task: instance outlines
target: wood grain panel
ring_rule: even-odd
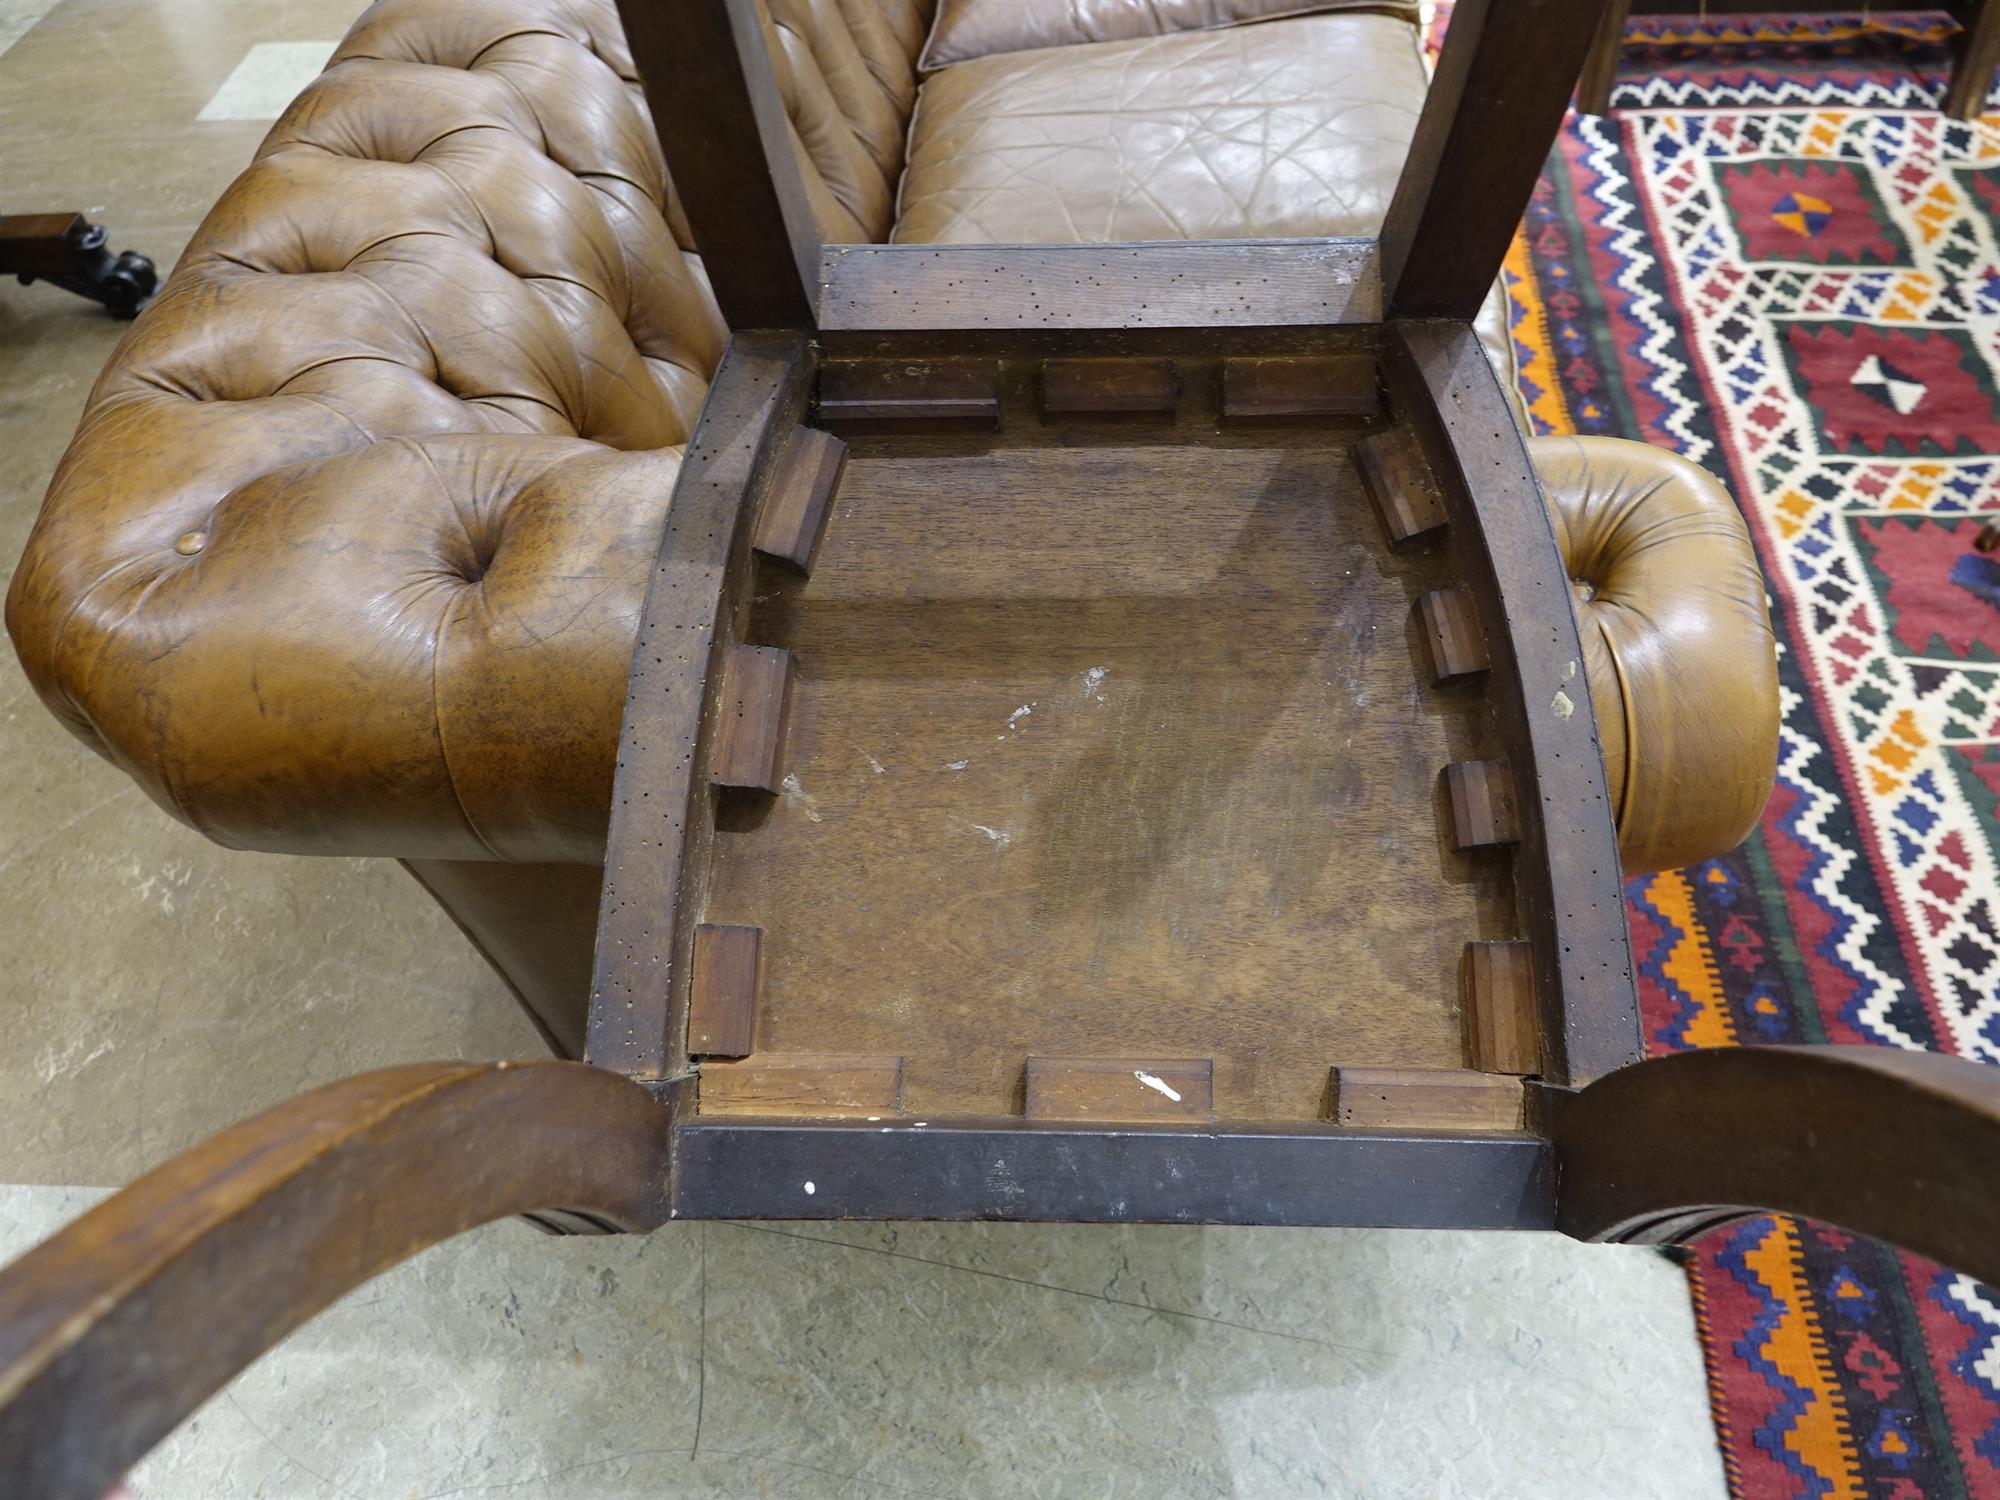
[[[781,648],[748,646],[737,642],[728,649],[717,710],[711,778],[719,786],[778,792],[781,780],[787,708],[793,673],[793,657]]]
[[[890,330],[1171,329],[1378,323],[1381,306],[1375,242],[1371,239],[1117,243],[1113,244],[955,245],[828,245],[820,257],[819,322],[828,331]]]
[[[1380,403],[1374,357],[1367,352],[1343,355],[1227,358],[1223,363],[1223,417],[1229,421],[1269,421],[1340,417],[1366,418],[1378,412]]]
[[[1026,1118],[1051,1121],[1196,1122],[1213,1119],[1213,1067],[1211,1059],[1094,1059],[1030,1057],[1025,1068]]]
[[[1516,843],[1519,839],[1519,821],[1512,775],[1505,765],[1491,761],[1453,763],[1442,772],[1450,805],[1455,846],[1462,850]]]
[[[1184,390],[1173,422],[1049,428],[1039,420],[1039,358],[1004,364],[1000,434],[857,437],[812,580],[768,579],[748,633],[798,654],[783,794],[722,830],[707,919],[783,930],[782,951],[767,947],[760,1050],[776,1054],[850,1052],[905,1056],[909,1108],[921,1118],[1018,1115],[1024,1057],[1210,1057],[1219,1119],[1315,1120],[1329,1061],[1451,1067],[1463,1056],[1458,977],[1464,942],[1518,933],[1505,864],[1439,847],[1437,768],[1490,749],[1478,696],[1430,691],[1409,623],[1415,598],[1454,582],[1440,555],[1420,547],[1388,554],[1350,458],[1362,424],[1218,431],[1219,362],[1182,355]]]
[[[810,368],[803,340],[786,334],[745,334],[732,339],[686,451],[638,627],[623,718],[591,990],[587,1057],[595,1064],[653,1080],[684,1072],[688,955],[708,876],[715,793],[705,774],[714,735],[714,694],[748,573],[750,520],[782,445],[803,414]]]
[[[894,1057],[839,1055],[752,1056],[739,1061],[706,1063],[700,1074],[698,1112],[704,1116],[741,1115],[776,1117],[891,1117],[901,1112],[903,1059]]]
[[[693,1056],[742,1058],[754,1050],[762,933],[757,927],[703,924],[696,928],[692,956],[692,974],[687,1048]]]
[[[1521,941],[1483,941],[1469,943],[1466,952],[1465,1014],[1467,1031],[1467,1065],[1478,1072],[1527,1076],[1541,1071],[1540,1031],[1529,944]]]
[[[1387,331],[1383,367],[1397,419],[1418,434],[1452,518],[1444,537],[1458,581],[1481,591],[1493,665],[1483,688],[1500,745],[1518,778],[1520,853],[1513,859],[1522,924],[1510,934],[1530,941],[1544,1045],[1543,1070],[1556,1083],[1581,1083],[1643,1055],[1617,842],[1575,620],[1568,603],[1570,586],[1521,434],[1478,339],[1468,325],[1396,324]]]
[[[1445,526],[1446,514],[1436,481],[1418,438],[1404,427],[1366,437],[1357,447],[1356,455],[1367,489],[1388,540],[1394,546],[1423,538]]]
[[[1451,683],[1485,672],[1490,666],[1490,656],[1479,620],[1476,600],[1468,589],[1456,588],[1422,595],[1417,602],[1418,617],[1430,655],[1431,678],[1435,686]]]
[[[1172,417],[1179,395],[1180,384],[1173,360],[1106,357],[1047,359],[1041,366],[1041,404],[1044,417]]]
[[[1500,1131],[1523,1128],[1524,1100],[1521,1080],[1454,1069],[1430,1070],[1338,1067],[1329,1072],[1326,1116],[1341,1126],[1393,1129]]]
[[[845,462],[846,446],[837,437],[808,427],[797,428],[782,454],[768,494],[759,514],[752,544],[757,553],[809,573]]]

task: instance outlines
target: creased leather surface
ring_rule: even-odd
[[[438,858],[596,859],[601,850],[627,656],[664,508],[725,333],[681,229],[609,2],[391,0],[367,13],[206,219],[163,292],[118,348],[52,484],[9,595],[7,621],[31,680],[52,708],[171,810],[225,844],[296,851]]]
[[[7,599],[7,623],[31,680],[54,712],[176,814],[225,844],[311,853],[592,863],[601,858],[630,646],[678,464],[726,336],[665,170],[612,0],[383,0],[366,13],[204,222],[162,293],[113,355],[54,479]],[[929,0],[769,0],[780,74],[827,230],[886,225]]]
[[[1734,848],[1753,828],[1769,797],[1775,773],[1779,711],[1776,657],[1763,580],[1742,515],[1720,483],[1697,464],[1647,444],[1607,438],[1543,437],[1528,443],[1568,572],[1627,874],[1679,868]]]
[[[1427,90],[1413,25],[1387,15],[1313,15],[1230,29],[996,56],[954,66],[926,80],[919,95],[894,239],[920,243],[1088,242],[1163,239],[1371,235],[1381,226]]]
[[[1223,27],[1303,14],[1349,10],[1379,11],[1414,18],[1419,10],[1415,0],[940,0],[934,24],[918,67],[925,72],[999,53],[1086,43],[1128,40]]]
[[[725,336],[666,176],[609,0],[387,0],[371,9],[210,214],[159,298],[121,343],[56,474],[7,599],[7,622],[32,683],[55,712],[176,814],[226,844],[297,852],[587,863],[600,859],[630,645],[681,453]],[[926,86],[1007,105],[997,138],[967,113],[972,143],[1055,137],[1023,149],[1024,191],[986,196],[996,239],[1370,232],[1381,215],[1423,94],[1411,27],[1381,16],[1341,15],[1072,51],[1073,70],[1058,78],[1007,60],[965,66]],[[881,213],[928,9],[917,0],[768,0],[791,77],[794,125],[827,199],[859,221]],[[1706,788],[1711,744],[1672,739],[1680,656],[1666,686],[1598,698],[1621,740],[1665,747],[1619,783],[1621,824],[1658,846],[1678,831],[1650,767]],[[1630,459],[1557,471],[1578,521],[1623,513]],[[1651,662],[1707,617],[1676,604],[1667,630],[1601,639],[1605,660]],[[1700,802],[1732,830],[1754,788]],[[1097,125],[1061,125],[1064,104],[1108,112]],[[1130,161],[1161,167],[1128,181]]]
[[[805,187],[824,241],[834,243],[885,241],[894,217],[895,187],[903,165],[904,138],[917,91],[914,61],[929,24],[929,0],[758,0],[766,21],[767,44],[799,152]]]

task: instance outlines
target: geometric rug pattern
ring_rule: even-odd
[[[1538,430],[1634,437],[1682,452],[1724,479],[1746,514],[1769,585],[1780,645],[1783,723],[1776,790],[1758,829],[1739,850],[1705,865],[1631,882],[1628,901],[1650,1050],[1818,1040],[1937,1050],[2000,1065],[2000,563],[1972,549],[1982,516],[2000,509],[2000,116],[1967,125],[1938,114],[1951,25],[1941,17],[1775,17],[1635,20],[1611,116],[1570,115],[1508,263],[1521,382]],[[1817,1225],[1765,1217],[1714,1234],[1689,1262],[1729,1482],[1742,1500],[2000,1498],[2000,1293],[1918,1258]]]

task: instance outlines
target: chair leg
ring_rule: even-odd
[[[581,1059],[585,1047],[594,943],[603,875],[601,867],[468,861],[406,860],[403,864],[503,978],[558,1056]]]
[[[0,274],[15,274],[24,285],[41,279],[98,302],[119,319],[134,318],[150,299],[157,286],[157,274],[151,259],[132,251],[111,252],[103,226],[90,224],[78,213],[0,216]]]
[[[1888,1241],[1986,1281],[2000,1276],[2000,1068],[1956,1057],[1858,1045],[1716,1047],[1645,1060],[1607,1073],[1574,1095],[1551,1095],[1549,1101],[1559,1170],[1558,1227],[1578,1239],[1682,1244],[1733,1220],[1764,1211],[1797,1214]]]
[[[1955,58],[1943,109],[1951,117],[1964,120],[1976,119],[1982,113],[2000,63],[2000,5],[1991,0],[1974,0],[1974,13],[1954,43]]]
[[[1578,83],[1575,103],[1580,112],[1601,115],[1608,111],[1611,93],[1615,82],[1619,55],[1632,0],[1608,0]]]
[[[668,1108],[630,1079],[576,1063],[422,1064],[356,1076],[308,1093],[207,1140],[107,1200],[0,1273],[0,1473],[8,1500],[99,1500],[136,1460],[266,1349],[351,1289],[441,1240],[511,1214],[586,1231],[650,1230],[666,1220]]]

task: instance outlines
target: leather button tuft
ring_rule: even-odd
[[[184,556],[190,556],[199,553],[207,544],[207,534],[199,530],[192,530],[182,535],[175,543],[175,551]]]

